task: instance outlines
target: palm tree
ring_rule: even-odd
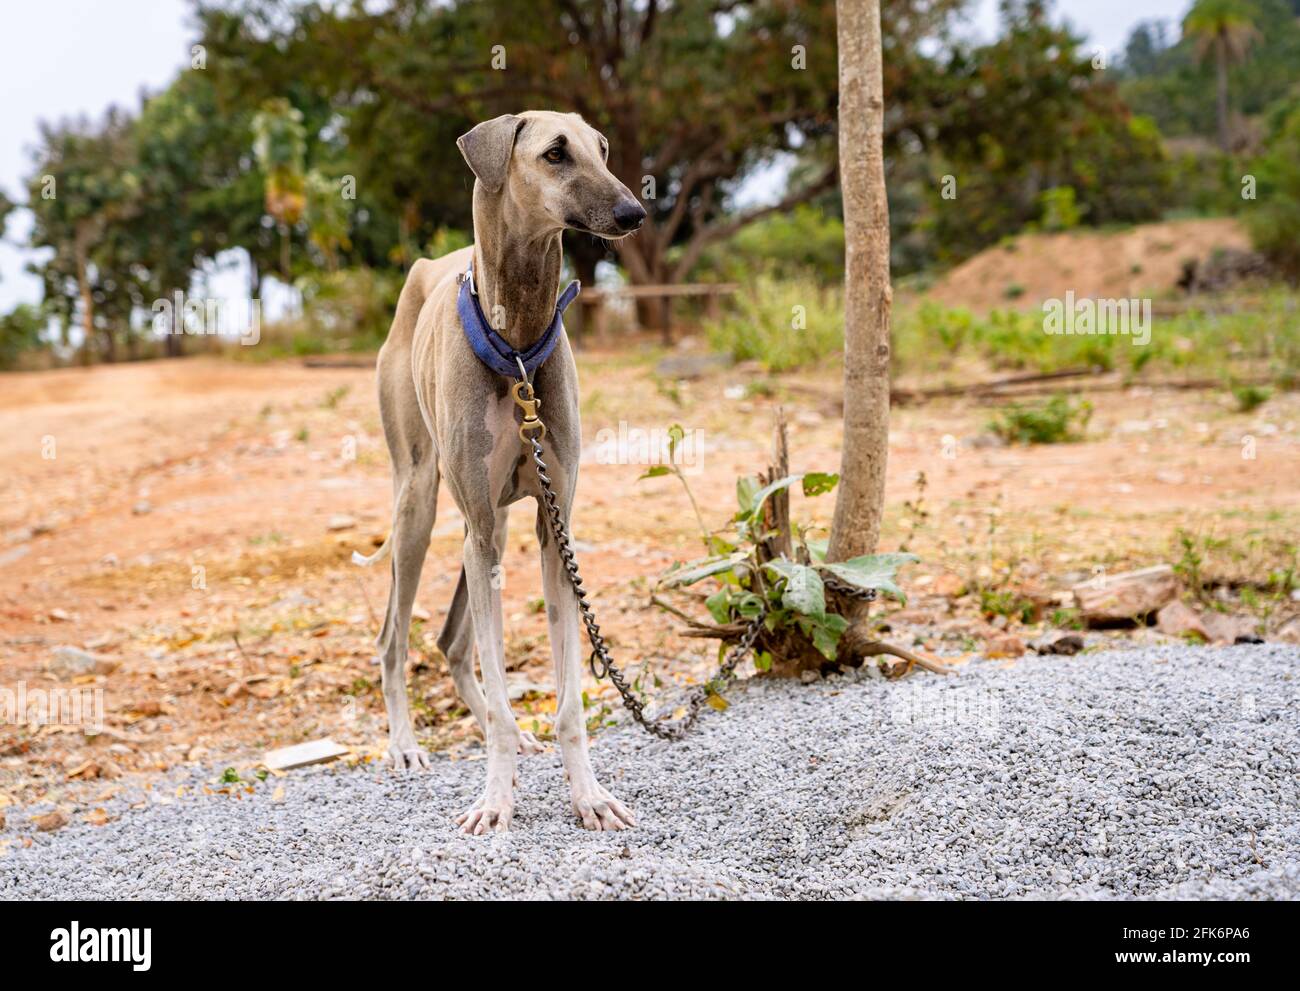
[[[1217,84],[1217,120],[1220,145],[1225,152],[1231,151],[1228,116],[1228,69],[1231,64],[1243,61],[1251,44],[1260,35],[1254,21],[1258,11],[1246,0],[1197,0],[1182,22],[1184,36],[1194,40],[1198,58],[1204,61],[1212,55],[1215,61]]]

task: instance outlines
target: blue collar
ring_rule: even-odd
[[[581,284],[576,280],[569,284],[557,301],[552,321],[540,337],[524,351],[517,351],[489,324],[482,311],[474,286],[472,264],[461,280],[457,305],[459,318],[469,344],[478,358],[494,372],[512,378],[519,378],[518,361],[521,361],[528,377],[547,360],[554,349],[564,329],[562,319],[563,312],[579,293]]]

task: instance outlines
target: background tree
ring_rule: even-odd
[[[307,203],[305,159],[306,143],[303,113],[282,96],[266,101],[252,121],[255,154],[265,179],[265,210],[279,225],[281,244],[280,270],[285,280],[290,280],[290,232],[303,216]]]
[[[827,557],[828,561],[842,561],[874,551],[879,539],[888,449],[891,289],[888,209],[883,154],[884,104],[879,0],[837,0],[837,23],[839,58],[839,148],[845,229],[845,288],[844,425],[841,472]]]
[[[1259,198],[1250,208],[1245,218],[1255,246],[1284,274],[1294,281],[1300,281],[1300,99],[1278,107],[1270,124],[1268,150],[1253,166],[1259,185]]]
[[[77,305],[84,347],[90,349],[99,338],[106,360],[113,361],[117,356],[116,335],[120,329],[108,315],[97,318],[96,305],[107,300],[120,286],[96,259],[96,253],[111,225],[131,217],[138,208],[139,179],[136,170],[132,117],[113,107],[98,126],[82,121],[42,127],[36,171],[29,183],[28,205],[36,218],[30,240],[32,247],[53,249],[54,258],[41,269],[48,295],[68,296],[63,290],[67,275],[75,280]]]
[[[382,9],[299,7],[250,0],[236,5],[199,7],[212,65],[234,87],[282,86],[313,89],[312,103],[340,109],[349,147],[356,150],[363,190],[378,185],[396,191],[388,207],[407,229],[422,225],[426,238],[445,220],[425,207],[428,198],[447,205],[467,201],[463,166],[456,159],[454,135],[484,117],[537,105],[578,112],[611,137],[611,170],[644,199],[651,218],[638,236],[617,243],[618,257],[634,283],[674,282],[684,278],[705,251],[761,217],[780,213],[834,186],[836,164],[832,149],[836,84],[831,3],[667,3],[657,0],[635,5],[609,0],[511,0],[440,5],[400,0]],[[927,95],[936,84],[937,67],[919,51],[920,39],[939,37],[962,0],[890,0],[889,43],[899,53],[892,76],[899,105],[917,111],[910,120],[900,112],[894,136],[919,127]],[[744,211],[731,210],[730,196],[745,177],[780,153],[798,153],[818,166],[776,202]],[[572,237],[570,246],[579,277],[589,280],[608,246],[588,237]],[[292,71],[299,54],[315,62]]]
[[[1216,72],[1216,112],[1220,148],[1226,152],[1232,151],[1232,139],[1229,116],[1228,71],[1230,65],[1244,60],[1252,42],[1260,35],[1254,21],[1256,13],[1252,5],[1243,0],[1197,0],[1183,21],[1183,32],[1195,43],[1198,56],[1203,59],[1213,58]]]

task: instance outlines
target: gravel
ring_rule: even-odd
[[[483,760],[436,757],[432,771],[399,775],[373,767],[315,767],[255,785],[253,796],[194,795],[133,810],[123,798],[106,808],[120,819],[102,828],[76,823],[50,835],[22,829],[32,844],[12,843],[0,865],[0,897],[84,899],[205,898],[1286,898],[1300,897],[1296,678],[1300,648],[1268,645],[1205,649],[1176,646],[967,665],[956,679],[920,674],[895,684],[857,673],[805,684],[760,680],[733,689],[726,713],[708,711],[688,741],[666,745],[629,726],[601,732],[592,748],[597,774],[638,816],[636,830],[598,834],[582,832],[571,815],[557,754],[522,759],[513,832],[475,839],[458,835],[451,818],[477,796],[484,771]],[[4,839],[20,831],[12,808]]]

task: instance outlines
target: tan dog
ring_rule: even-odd
[[[505,675],[500,571],[509,505],[540,490],[519,435],[520,412],[508,393],[512,383],[478,360],[467,341],[457,314],[458,281],[471,262],[481,307],[495,329],[519,351],[538,339],[554,315],[561,271],[561,233],[566,227],[613,239],[640,228],[646,212],[606,165],[608,141],[576,115],[528,111],[483,122],[457,140],[476,179],[473,192],[474,245],[435,260],[420,260],[411,268],[377,367],[380,410],[394,472],[395,504],[391,537],[367,564],[392,551],[392,587],[379,643],[390,735],[389,754],[397,768],[427,768],[429,758],[417,744],[408,708],[405,674],[410,615],[434,521],[439,480],[444,477],[465,520],[464,564],[438,644],[447,657],[455,687],[487,737],[487,783],[482,797],[458,820],[467,834],[509,829],[517,754],[541,749],[534,738],[518,729],[510,705]],[[589,830],[614,830],[633,825],[632,813],[597,782],[589,759],[581,696],[582,648],[579,610],[539,501],[537,524],[549,632],[557,679],[556,732],[571,791],[572,808]],[[533,378],[546,426],[546,460],[567,527],[576,484],[581,442],[576,368],[564,334]],[[474,674],[474,650],[478,656],[483,685]]]

